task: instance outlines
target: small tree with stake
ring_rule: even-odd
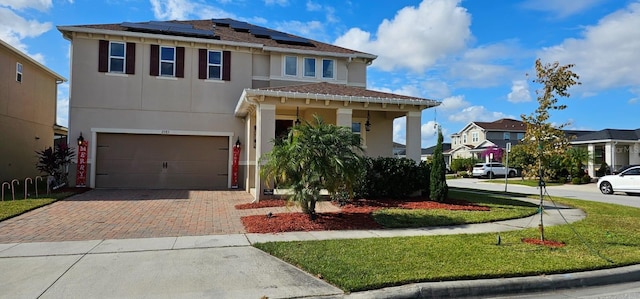
[[[55,151],[51,146],[41,151],[35,151],[38,157],[38,161],[36,167],[39,171],[53,177],[57,186],[66,184],[68,174],[65,167],[70,164],[75,154],[67,145],[63,143],[56,144]]]
[[[430,199],[434,201],[442,202],[446,200],[448,195],[448,187],[446,181],[446,173],[445,175],[446,168],[443,153],[443,145],[442,147],[443,140],[443,136],[440,127],[438,129],[438,138],[436,147],[433,154],[433,159],[432,166],[430,172]]]

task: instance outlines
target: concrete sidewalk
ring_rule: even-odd
[[[0,244],[0,298],[262,298],[294,298],[305,297],[340,298],[415,298],[477,296],[527,290],[532,291],[557,287],[573,287],[618,282],[624,279],[640,279],[640,267],[629,267],[604,271],[533,277],[414,284],[365,292],[348,294],[318,278],[252,247],[250,244],[273,241],[286,241],[458,234],[469,234],[517,230],[538,225],[539,215],[526,218],[492,223],[445,227],[412,229],[296,232],[275,234],[240,234],[152,238]],[[546,207],[544,218],[547,226],[564,224],[561,214],[571,223],[586,217],[584,213],[578,209]]]

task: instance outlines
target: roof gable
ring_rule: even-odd
[[[493,122],[475,122],[476,125],[488,131],[526,131],[526,126],[524,122],[512,119],[507,118],[503,118]]]

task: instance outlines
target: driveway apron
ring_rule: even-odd
[[[201,191],[179,190],[91,190],[91,191],[68,198],[4,221],[0,222],[0,243],[73,241],[78,240],[121,239],[229,234],[245,233],[240,217],[247,212],[233,208],[237,204],[247,203],[252,200],[251,195],[243,191]]]

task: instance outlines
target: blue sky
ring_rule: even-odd
[[[149,21],[154,20],[223,18],[228,17],[377,55],[378,59],[368,68],[368,88],[437,100],[443,103],[440,107],[423,111],[422,144],[424,148],[436,144],[435,122],[442,127],[447,143],[450,134],[457,132],[471,121],[492,121],[505,117],[520,119],[521,114],[529,115],[537,108],[534,63],[537,57],[544,62],[572,63],[582,85],[570,89],[571,97],[559,101],[569,107],[563,111],[553,112],[551,121],[557,124],[570,123],[569,128],[587,130],[640,128],[640,4],[640,0],[490,0],[359,1],[277,0],[0,0],[0,38],[33,57],[57,73],[69,78],[69,41],[63,39],[55,26]],[[58,124],[67,125],[68,111],[68,83],[59,87],[58,104]],[[404,119],[397,119],[394,125],[394,141],[404,143]]]

